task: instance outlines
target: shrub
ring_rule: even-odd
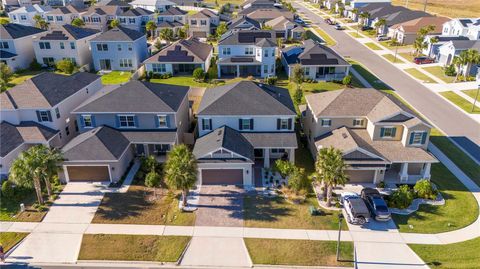
[[[447,66],[444,71],[446,76],[456,76],[457,74],[456,69],[455,71],[455,67],[452,63],[452,65]]]
[[[145,182],[145,186],[148,187],[158,187],[160,183],[161,179],[160,175],[156,172],[155,171],[151,171],[146,175]]]
[[[267,77],[265,80],[268,85],[275,85],[278,79],[276,76],[271,76],[273,77]]]
[[[193,72],[193,77],[195,81],[203,81],[205,77],[205,74],[202,68],[198,67],[200,68],[196,68]]]
[[[65,59],[63,60],[61,60],[56,63],[56,68],[61,71],[67,74],[72,74],[75,68],[75,66],[71,60]]]
[[[415,184],[414,189],[415,192],[418,198],[428,199],[435,200],[437,195],[437,191],[434,187],[430,180],[426,179],[421,179]]]
[[[403,185],[393,192],[389,200],[388,201],[389,206],[395,208],[403,209],[409,207],[412,202],[414,198],[413,192],[410,189],[408,185]]]
[[[30,63],[29,68],[29,69],[33,71],[37,71],[41,70],[42,67],[40,63],[38,63],[35,59]]]
[[[348,75],[344,77],[342,81],[342,84],[346,86],[349,86],[350,85],[352,81],[352,76],[350,75]]]
[[[1,188],[1,192],[4,197],[9,198],[13,198],[15,195],[14,183],[12,181],[8,180],[7,180],[5,181],[4,181]]]
[[[153,71],[148,71],[147,76],[147,80],[151,80],[149,79],[153,78],[154,74]]]
[[[294,96],[294,102],[295,100],[296,104],[300,104],[302,100],[303,96],[303,90],[302,92],[301,88],[297,88],[295,91]]]
[[[281,174],[283,176],[281,177],[286,177],[290,175],[294,170],[295,167],[294,164],[288,161],[279,159],[277,160],[276,160],[272,169],[273,170]]]
[[[310,184],[310,180],[309,179],[305,173],[305,171],[303,168],[299,168],[294,166],[292,171],[288,179],[288,184],[289,188],[290,188],[297,193],[303,192],[307,192],[305,191],[308,190]]]

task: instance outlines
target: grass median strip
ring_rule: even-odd
[[[385,54],[381,56],[383,57],[389,61],[393,63],[405,63],[405,62],[401,60],[397,57],[396,57],[392,54]]]
[[[453,83],[455,79],[455,76],[446,76],[443,68],[439,66],[432,66],[430,67],[423,67],[424,70],[438,78],[447,83]]]
[[[376,44],[372,42],[367,42],[369,43],[365,43],[366,46],[373,50],[382,50],[382,48],[377,45]]]
[[[336,44],[337,43],[333,38],[320,28],[318,27],[314,27],[315,32],[319,35],[328,46],[332,46]]]
[[[409,68],[403,70],[408,73],[417,79],[422,81],[426,83],[435,83],[436,81],[420,71],[415,68]]]
[[[0,243],[3,247],[4,248],[4,252],[8,252],[8,251],[22,240],[28,235],[28,233],[10,232],[4,232],[0,233]]]
[[[106,260],[129,261],[145,261],[168,262],[176,262],[190,241],[190,237],[182,236],[164,236],[142,235],[128,235],[84,234],[79,255],[78,260]]]
[[[447,99],[466,112],[472,114],[480,114],[480,109],[476,105],[474,108],[473,104],[459,95],[452,91],[447,91],[443,92],[440,92],[440,96],[441,95]]]
[[[471,89],[469,90],[462,90],[462,92],[474,99],[477,98],[477,103],[480,99],[480,91],[477,89]]]
[[[281,265],[319,266],[352,266],[353,254],[353,242],[342,242],[340,245],[341,260],[345,260],[342,262],[336,262],[336,241],[293,240],[271,239],[244,238],[245,242],[251,258],[254,264]]]

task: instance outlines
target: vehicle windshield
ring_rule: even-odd
[[[382,212],[388,212],[388,208],[386,206],[382,205],[377,205],[376,207],[377,211]]]

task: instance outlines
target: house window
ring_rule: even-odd
[[[97,48],[97,51],[108,51],[108,44],[96,44]]]
[[[200,22],[202,26],[206,26],[207,25],[207,21],[205,20],[201,20]]]
[[[271,153],[285,153],[285,149],[279,148],[272,148],[271,151]]]
[[[321,119],[321,126],[324,127],[330,127],[331,125],[331,119]]]
[[[48,111],[39,111],[39,118],[40,122],[49,122],[50,120],[48,113]]]
[[[133,66],[132,63],[132,59],[121,59],[119,60],[120,66],[120,67],[124,67],[124,68],[128,67],[132,67]]]
[[[362,119],[354,119],[353,122],[353,126],[356,127],[363,127],[364,125],[364,120]]]
[[[9,46],[8,42],[0,42],[0,49],[8,49],[9,47]]]
[[[248,48],[245,48],[245,55],[253,55],[254,53],[254,49],[250,47],[246,47]]]
[[[119,118],[120,127],[135,127],[135,119],[133,115],[120,115]]]
[[[56,117],[57,119],[60,118],[61,115],[60,114],[59,108],[57,108],[59,107],[55,108]]]
[[[75,42],[70,42],[70,47],[73,51],[76,47],[75,46]]]
[[[126,18],[121,18],[119,19],[120,23],[126,23]]]
[[[222,54],[225,55],[230,55],[231,53],[231,48],[227,47],[228,48],[222,48]]]
[[[310,68],[308,67],[304,67],[304,74],[305,76],[309,76],[310,74]]]
[[[167,118],[167,116],[165,115],[158,115],[158,125],[161,129],[162,128],[168,127]]]
[[[264,49],[264,57],[268,57],[268,49]]]
[[[39,45],[40,49],[51,49],[50,44],[49,42],[39,42]]]
[[[155,73],[165,73],[166,71],[166,65],[164,64],[152,64],[152,71]]]
[[[60,42],[60,47],[61,49],[65,49],[64,42]]]
[[[43,60],[43,64],[47,65],[48,66],[53,66],[55,63],[55,61],[53,57],[45,57],[41,60]]]
[[[53,21],[53,16],[47,16],[47,21]]]
[[[268,73],[268,65],[264,65],[264,73]]]
[[[93,127],[92,122],[91,115],[82,115],[83,123],[83,125],[85,128],[89,128]]]
[[[92,17],[92,22],[97,23],[101,22],[100,21],[100,18],[98,17]]]
[[[191,20],[191,25],[197,25],[197,21],[195,20]]]
[[[335,67],[328,67],[328,74],[335,74]]]
[[[24,21],[27,20],[27,16],[25,15],[20,15],[20,19]]]
[[[211,130],[212,128],[211,123],[211,119],[202,119],[202,129],[205,130]]]
[[[280,129],[287,130],[285,129],[289,129],[289,119],[280,119]]]
[[[275,49],[272,49],[272,53],[271,56],[274,57],[275,55]]]
[[[396,128],[394,127],[382,127],[380,130],[380,137],[384,137],[391,138],[395,137],[396,133]]]
[[[136,21],[135,18],[129,18],[129,23],[131,24],[135,24]]]
[[[122,44],[117,44],[117,50],[120,51],[122,50],[121,45]]]
[[[409,144],[416,145],[420,145],[425,143],[427,134],[426,132],[412,132],[410,138]]]
[[[63,21],[63,17],[61,16],[56,16],[56,20],[60,22]]]
[[[132,51],[132,45],[130,44],[127,45],[129,51]]]
[[[65,132],[68,137],[70,133],[69,129],[69,126],[66,126],[65,128]]]
[[[276,65],[272,64],[271,67],[271,73],[274,73],[274,66]]]
[[[240,129],[243,130],[251,130],[253,129],[253,125],[252,127],[253,120],[251,119],[240,119]]]

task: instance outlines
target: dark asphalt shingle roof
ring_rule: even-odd
[[[1,39],[15,39],[20,38],[31,35],[37,34],[46,31],[41,29],[30,26],[20,25],[21,24],[7,23],[9,24],[4,24],[0,25],[0,33]]]
[[[249,142],[254,148],[298,148],[297,139],[295,132],[243,132],[242,134]]]
[[[172,144],[176,142],[177,132],[167,131],[159,131],[129,130],[120,132],[132,143],[147,143],[145,142],[151,143]]]
[[[138,7],[134,9],[130,9],[120,14],[119,16],[133,17],[142,16],[146,16],[155,13],[149,10]]]
[[[276,36],[274,31],[258,30],[244,30],[242,31],[234,30],[229,32],[222,36],[221,40],[219,41],[219,45],[255,45],[262,46],[266,45],[271,46],[276,46]]]
[[[285,59],[289,65],[298,63],[304,65],[350,65],[345,59],[332,49],[324,45],[315,42],[309,39],[305,41],[303,46],[294,46],[286,48],[282,51],[282,55]]]
[[[187,12],[180,9],[176,7],[171,7],[159,13],[158,16],[172,16],[177,15],[175,16],[183,15],[187,14]]]
[[[38,143],[40,140],[45,142],[49,140],[59,132],[32,121],[28,121],[20,122],[20,124],[16,125],[10,123],[3,120],[0,124],[0,156],[3,157],[7,156],[10,152],[19,146],[24,143]]]
[[[480,50],[480,40],[453,40],[451,41],[457,51],[458,50],[475,49]]]
[[[52,30],[47,33],[43,34],[40,38],[42,40],[75,40],[82,39],[89,36],[94,35],[100,32],[99,30],[74,26],[69,24],[65,24],[56,29]]]
[[[206,91],[201,101],[197,115],[296,115],[295,109],[289,93],[287,89],[249,81],[243,81],[209,89]]]
[[[18,55],[4,50],[0,50],[0,58],[2,59],[6,59],[11,58],[16,56]]]
[[[229,22],[228,22],[227,26],[229,30],[236,29],[242,29],[245,27],[241,27],[245,24],[249,24],[253,27],[260,30],[261,28],[261,26],[259,22],[253,19],[249,18],[245,16],[241,16],[239,17],[234,19]]]
[[[168,63],[175,62],[179,62],[183,63],[188,62],[197,63],[201,63],[205,62],[208,57],[211,53],[213,49],[213,46],[202,42],[195,38],[191,38],[186,40],[184,39],[175,42],[169,45],[145,61],[146,63],[153,62],[164,62]]]
[[[107,93],[99,92],[94,96],[86,101],[73,111],[76,113],[99,112],[176,112],[189,91],[189,87],[183,86],[153,83],[133,80]]]
[[[144,36],[145,36],[145,34],[138,31],[127,28],[122,26],[118,26],[105,32],[94,38],[90,41],[134,41]]]

